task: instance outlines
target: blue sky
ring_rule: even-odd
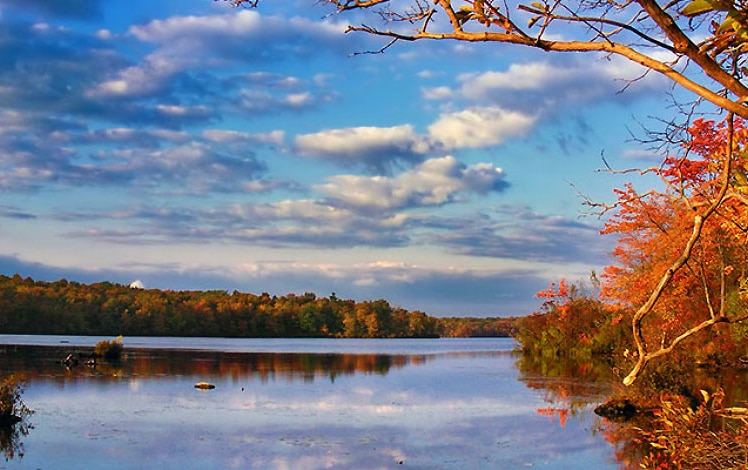
[[[580,279],[608,264],[612,241],[598,235],[603,220],[586,213],[578,192],[607,203],[622,177],[598,172],[602,153],[615,168],[646,166],[657,160],[630,136],[665,110],[670,83],[651,74],[625,88],[643,70],[618,58],[573,54],[547,54],[513,46],[443,42],[398,43],[383,54],[355,54],[383,47],[382,39],[342,31],[359,16],[330,15],[330,9],[310,0],[267,1],[256,11],[209,0],[25,0],[0,2],[0,272],[50,280],[134,282],[161,289],[221,289],[278,294],[311,292],[360,300],[386,298],[394,305],[438,315],[509,315],[530,313],[540,305],[533,294],[558,278]]]

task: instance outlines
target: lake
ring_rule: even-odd
[[[81,469],[162,468],[166,469],[215,468],[312,469],[324,468],[387,469],[512,469],[516,468],[581,469],[619,468],[613,446],[607,442],[598,417],[591,411],[610,391],[609,379],[559,377],[519,370],[514,341],[507,338],[461,339],[271,339],[175,338],[124,338],[125,358],[117,364],[99,363],[95,368],[83,365],[69,369],[58,363],[69,352],[91,347],[102,337],[79,337],[0,335],[0,370],[3,376],[13,373],[26,379],[25,403],[36,412],[30,419],[33,429],[19,439],[22,448],[6,461],[0,460],[0,468]],[[201,380],[216,385],[214,390],[200,391],[193,386]]]

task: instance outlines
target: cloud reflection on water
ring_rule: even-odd
[[[563,430],[535,412],[546,404],[543,395],[519,381],[512,354],[502,351],[401,355],[373,354],[246,354],[164,350],[132,353],[122,364],[108,368],[65,370],[47,359],[0,359],[3,367],[23,368],[29,379],[27,402],[38,411],[35,417],[36,430],[27,437],[27,456],[19,467],[12,460],[7,468],[48,468],[53,461],[61,468],[81,468],[81,464],[101,468],[256,468],[392,468],[403,461],[407,468],[520,468],[528,465],[567,469],[558,462],[575,462],[574,468],[616,468],[608,463],[611,452],[604,440],[589,433],[591,416],[571,420]],[[217,389],[200,393],[192,384],[203,379],[215,384]]]

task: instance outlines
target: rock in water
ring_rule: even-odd
[[[203,390],[207,390],[216,389],[215,385],[207,382],[199,382],[194,385],[194,389],[195,388]]]

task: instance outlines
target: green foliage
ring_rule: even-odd
[[[626,321],[626,313],[612,309],[583,290],[578,290],[579,294],[573,294],[560,305],[556,303],[546,304],[546,311],[517,319],[515,337],[525,352],[545,356],[565,356],[588,357],[595,355],[617,356],[622,355],[626,344],[630,344],[630,330]]]
[[[101,357],[107,360],[114,361],[120,360],[124,349],[122,336],[118,336],[116,339],[110,340],[102,340],[96,343],[94,350],[94,355],[97,357]]]
[[[154,289],[141,289],[105,282],[88,285],[64,280],[53,282],[36,281],[16,276],[0,276],[0,334],[50,334],[154,336],[288,337],[408,337],[465,336],[507,336],[513,327],[513,319],[435,318],[419,311],[410,311],[392,306],[385,300],[358,302],[342,299],[333,294],[328,298],[321,298],[310,292],[299,295],[272,296],[266,293],[259,295],[234,291],[165,291]]]

